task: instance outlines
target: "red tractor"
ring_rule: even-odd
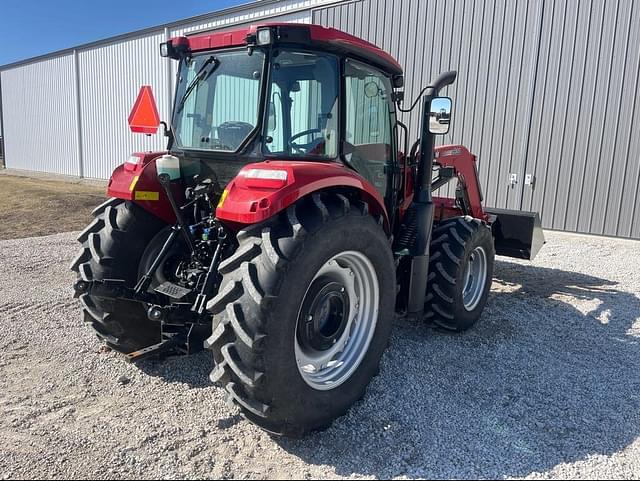
[[[235,30],[175,38],[161,45],[161,54],[179,61],[173,119],[163,127],[169,139],[167,152],[135,154],[115,170],[107,188],[110,199],[94,211],[95,220],[78,236],[83,247],[71,267],[79,275],[74,287],[86,320],[110,348],[133,360],[159,354],[193,353],[206,347],[214,356],[212,380],[221,385],[247,418],[272,433],[295,436],[326,427],[363,396],[387,347],[394,315],[423,319],[455,332],[467,330],[480,318],[491,284],[495,253],[531,259],[544,242],[537,214],[483,209],[475,156],[461,145],[435,147],[435,135],[448,132],[452,100],[438,96],[439,90],[455,81],[456,72],[446,72],[424,89],[412,108],[422,99],[421,136],[410,148],[407,128],[395,117],[403,102],[403,69],[391,56],[370,43],[333,29],[313,25],[261,24]],[[434,198],[431,193],[455,179],[455,198]],[[151,132],[161,123],[151,115]]]

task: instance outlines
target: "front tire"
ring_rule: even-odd
[[[368,214],[365,202],[351,202],[340,194],[317,194],[298,202],[276,218],[264,224],[250,227],[238,234],[239,247],[234,255],[220,264],[220,271],[224,277],[218,295],[208,303],[208,308],[214,316],[213,333],[205,345],[212,350],[216,366],[211,375],[212,380],[224,386],[230,401],[239,406],[245,417],[272,433],[296,437],[328,427],[334,419],[345,414],[351,405],[363,396],[372,377],[377,374],[381,357],[388,344],[395,302],[395,279],[393,259],[388,239],[379,223]],[[359,331],[349,321],[356,311],[369,312],[359,320],[370,327]],[[349,351],[350,338],[345,332],[362,341],[358,350]],[[319,324],[307,324],[308,318],[319,312]],[[337,347],[348,338],[342,359]],[[354,305],[356,297],[363,303],[360,307]],[[356,280],[351,285],[349,270]],[[334,350],[335,359],[327,359]],[[326,299],[326,310],[321,308]]]
[[[426,302],[426,319],[448,330],[461,332],[469,329],[478,321],[486,304],[493,276],[495,252],[493,237],[488,226],[479,220],[468,216],[447,219],[434,227],[431,246],[430,265]]]

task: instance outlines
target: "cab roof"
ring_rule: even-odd
[[[274,43],[298,46],[304,48],[319,48],[343,55],[348,55],[362,60],[382,70],[393,77],[401,77],[403,73],[402,66],[390,55],[375,45],[359,38],[336,29],[310,24],[274,23],[260,23],[233,30],[219,31],[197,34],[186,37],[177,37],[170,40],[172,47],[194,52],[241,46],[248,46],[254,43],[258,29],[269,28],[275,33]]]

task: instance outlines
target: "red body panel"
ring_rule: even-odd
[[[245,165],[236,176],[227,186],[225,199],[216,210],[216,216],[220,219],[238,226],[252,224],[263,221],[275,215],[303,197],[319,190],[338,187],[354,188],[360,191],[363,199],[368,202],[371,214],[383,216],[385,228],[389,229],[389,221],[384,202],[378,191],[366,180],[355,172],[337,163],[277,161],[268,161]],[[157,179],[155,159],[164,153],[133,154],[139,159],[139,163],[128,162],[116,168],[109,182],[108,191],[109,196],[132,201],[169,224],[175,223],[175,218],[169,202]],[[271,170],[284,170],[288,173],[286,182],[247,179],[246,174],[250,169]],[[173,193],[179,205],[184,202],[184,193],[179,185],[175,185]]]
[[[409,208],[413,200],[414,194],[414,168],[408,165],[409,160],[403,152],[398,152],[398,162],[400,166],[402,183],[403,183],[402,190],[403,197],[400,202],[399,211],[400,209],[399,215],[400,219],[404,218],[405,213]]]
[[[338,187],[350,187],[360,190],[364,200],[368,202],[370,213],[383,215],[385,226],[389,226],[388,217],[384,204],[384,200],[376,189],[367,181],[355,172],[338,163],[274,161],[246,165],[228,185],[226,198],[216,210],[216,215],[219,219],[245,225],[261,222],[273,216],[301,198],[319,190]],[[245,176],[250,169],[273,170],[286,170],[287,179],[284,185],[274,186],[255,186]]]
[[[108,196],[132,201],[169,224],[175,223],[176,219],[167,197],[157,179],[155,159],[166,152],[156,152],[152,153],[137,153],[132,155],[140,160],[137,164],[128,162],[116,168],[109,181],[107,192]],[[172,191],[179,204],[184,203],[184,192],[177,184]]]
[[[468,194],[472,217],[488,221],[488,217],[482,207],[482,198],[476,164],[476,157],[465,147],[461,145],[446,145],[434,148],[435,161],[442,167],[453,167],[457,176],[459,181],[467,187]],[[454,205],[454,199],[446,198],[434,197],[433,201],[436,207],[436,220],[449,217],[461,215],[461,211]]]

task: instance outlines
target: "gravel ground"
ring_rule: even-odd
[[[499,260],[490,300],[480,325],[464,335],[451,335],[420,325],[398,321],[379,377],[371,384],[367,397],[327,431],[300,441],[274,439],[240,418],[237,411],[225,405],[221,391],[207,383],[211,363],[207,354],[130,366],[114,353],[106,352],[79,319],[79,309],[69,290],[74,276],[66,268],[76,249],[74,233],[0,242],[0,278],[5,279],[0,296],[0,478],[177,478],[210,477],[257,478],[395,477],[454,478],[639,478],[640,466],[640,243],[548,232],[548,243],[533,264]]]

